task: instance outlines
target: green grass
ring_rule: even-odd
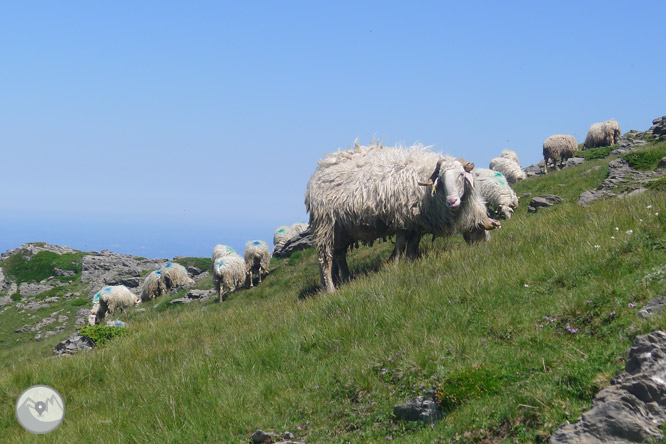
[[[173,261],[186,267],[193,266],[202,270],[206,271],[211,269],[211,258],[191,257],[179,257]]]
[[[593,148],[586,150],[582,150],[577,153],[576,156],[582,157],[588,160],[602,159],[610,155],[611,151],[618,146],[607,146],[605,147],[599,147]]]
[[[25,282],[38,282],[48,277],[52,276],[55,268],[73,271],[75,276],[62,278],[68,281],[72,281],[80,278],[81,268],[81,260],[84,254],[81,252],[67,253],[60,255],[50,251],[41,251],[31,256],[26,252],[20,252],[11,256],[1,264],[6,276],[18,284]]]
[[[97,325],[93,326],[87,325],[79,328],[79,334],[84,337],[89,338],[97,346],[103,346],[115,338],[128,335],[130,332],[124,328],[120,327]]]
[[[660,160],[664,157],[666,157],[666,142],[661,142],[645,150],[641,150],[625,154],[620,157],[624,158],[633,168],[640,170],[654,170],[657,166]]]
[[[0,404],[12,406],[23,389],[34,384],[53,385],[65,398],[67,415],[59,429],[44,437],[27,434],[15,421],[11,407],[0,411],[0,435],[8,442],[206,442],[244,443],[255,429],[293,432],[298,440],[321,443],[374,442],[433,443],[546,442],[554,430],[566,421],[576,421],[597,393],[623,365],[625,354],[635,336],[666,327],[666,315],[643,322],[635,313],[646,302],[666,292],[666,198],[654,190],[629,199],[597,201],[584,208],[575,204],[580,192],[596,187],[606,176],[608,159],[590,161],[575,167],[517,183],[517,193],[558,193],[565,201],[547,210],[528,215],[524,203],[488,243],[468,247],[459,236],[422,242],[423,257],[397,265],[384,263],[392,248],[391,242],[353,251],[348,259],[355,278],[333,294],[317,293],[319,270],[313,248],[286,259],[272,259],[270,276],[256,288],[232,293],[227,302],[172,306],[164,302],[175,295],[145,304],[146,312],[128,311],[121,316],[132,335],[117,337],[101,348],[65,359],[52,359],[49,352],[56,339],[0,351]],[[392,417],[392,407],[434,386],[447,414],[443,420],[431,425],[401,423]]]

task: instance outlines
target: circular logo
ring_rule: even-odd
[[[21,426],[31,433],[40,434],[44,434],[50,432],[58,427],[62,421],[65,411],[64,403],[62,398],[58,392],[50,386],[40,385],[34,385],[22,392],[17,401],[15,410],[17,419]]]

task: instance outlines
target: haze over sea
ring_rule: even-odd
[[[542,140],[553,134],[572,134],[582,143],[590,123],[616,118],[623,131],[648,129],[652,119],[666,114],[665,58],[660,56],[666,3],[662,1],[610,2],[415,2],[221,2],[22,2],[0,5],[0,52],[3,56],[0,115],[0,252],[28,242],[42,241],[88,251],[109,250],[148,257],[209,256],[215,243],[225,243],[240,251],[248,239],[271,240],[276,226],[308,221],[303,202],[305,186],[321,156],[378,138],[386,145],[422,143],[437,151],[463,157],[483,167],[504,148],[516,150],[524,167],[540,160]]]

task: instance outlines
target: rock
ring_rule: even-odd
[[[46,291],[50,290],[55,287],[51,285],[29,283],[25,282],[20,284],[18,290],[22,297],[30,297]]]
[[[632,191],[623,193],[617,196],[618,199],[629,198],[634,197],[643,193],[647,191],[647,189],[642,187]]]
[[[419,396],[415,399],[408,401],[404,404],[394,406],[393,414],[399,419],[407,421],[420,421],[430,423],[432,423],[442,418],[443,414],[436,401],[435,398],[434,390],[430,390],[423,396]]]
[[[523,193],[519,198],[519,199],[523,199],[527,197],[529,197],[533,194],[528,192],[529,193]]]
[[[193,290],[189,290],[186,297],[192,299],[205,300],[217,294],[216,293],[215,290],[210,289],[210,290],[191,289]]]
[[[661,296],[657,298],[650,301],[642,308],[637,312],[638,317],[644,319],[660,314],[666,306],[666,296]]]
[[[43,319],[34,325],[30,330],[34,332],[36,332],[40,330],[44,327],[49,325],[57,321],[57,317],[56,317],[61,310],[58,310],[47,317]],[[67,319],[66,315],[65,317],[65,321]]]
[[[77,334],[72,334],[65,340],[59,343],[55,346],[53,350],[53,354],[58,356],[67,355],[72,355],[80,351],[85,350],[89,350],[94,347],[94,343],[88,338],[83,337]]]
[[[292,440],[296,438],[295,437],[291,432],[288,431],[284,433],[284,439],[288,440]]]
[[[75,272],[71,270],[63,270],[58,268],[54,268],[53,273],[54,276],[67,277],[76,275],[75,274]]]
[[[186,297],[184,298],[179,298],[171,300],[170,303],[171,304],[175,305],[180,304],[188,304],[194,301],[194,299],[191,299]]]
[[[47,307],[51,304],[45,303],[43,302],[45,301],[28,301],[24,302],[19,302],[16,304],[16,308],[21,309],[32,311],[35,311],[39,309],[45,307]]]
[[[666,168],[666,157],[663,157],[659,162],[657,167],[658,169],[662,169]]]
[[[293,252],[313,247],[315,246],[314,240],[309,230],[301,233],[297,234],[293,237],[284,243],[283,247],[274,249],[273,256],[278,258],[282,258],[290,256]]]
[[[50,251],[57,254],[72,253],[76,251],[68,247],[64,246],[51,245],[46,243],[26,243],[14,249],[3,252],[0,256],[0,262],[2,262],[11,256],[17,253],[22,252],[27,253],[30,257],[35,254],[41,251]]]
[[[531,165],[525,168],[524,167],[525,174],[526,172],[527,177],[537,176],[538,175],[543,175],[543,168],[545,164],[544,160],[542,160],[536,164]]]
[[[256,430],[250,437],[251,443],[256,444],[274,443],[280,439],[276,433],[270,432],[265,432],[261,430]]]
[[[202,273],[205,270],[200,269],[197,267],[191,266],[187,266],[186,269],[189,275],[192,277],[196,276]]]
[[[30,330],[32,326],[30,324],[26,324],[21,327],[17,329],[15,329],[15,333],[20,333],[30,331]]]
[[[96,282],[102,284],[98,286],[107,285],[119,276],[128,277],[139,277],[143,271],[152,271],[158,269],[168,261],[165,259],[144,259],[129,255],[118,254],[104,249],[101,253],[94,252],[83,257],[82,262],[82,282]]]
[[[571,443],[632,443],[659,442],[664,438],[659,426],[666,421],[666,384],[664,380],[666,373],[666,332],[657,331],[637,337],[629,351],[624,370],[611,380],[611,385],[600,391],[595,398],[590,409],[584,413],[578,422],[561,427],[551,436],[550,444]]]
[[[567,160],[564,166],[567,167],[571,167],[579,165],[585,161],[585,159],[581,157],[574,157],[567,159]]]
[[[88,325],[88,319],[91,310],[87,308],[82,308],[77,311],[75,325],[76,327],[80,327],[86,325]]]
[[[0,296],[0,308],[13,302],[10,295],[6,295],[8,296]]]
[[[196,282],[198,282],[210,276],[210,272],[206,271],[205,271],[201,273],[192,277],[192,279]]]
[[[562,198],[558,196],[550,194],[547,194],[535,197],[530,201],[528,207],[528,212],[536,212],[540,208],[549,207],[562,202]]]
[[[129,288],[136,288],[142,285],[145,278],[140,276],[123,276],[119,277],[112,278],[108,280],[107,285],[123,285]]]

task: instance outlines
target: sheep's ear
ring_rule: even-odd
[[[474,180],[473,175],[469,172],[464,172],[466,181],[470,184],[471,187],[474,187]]]

